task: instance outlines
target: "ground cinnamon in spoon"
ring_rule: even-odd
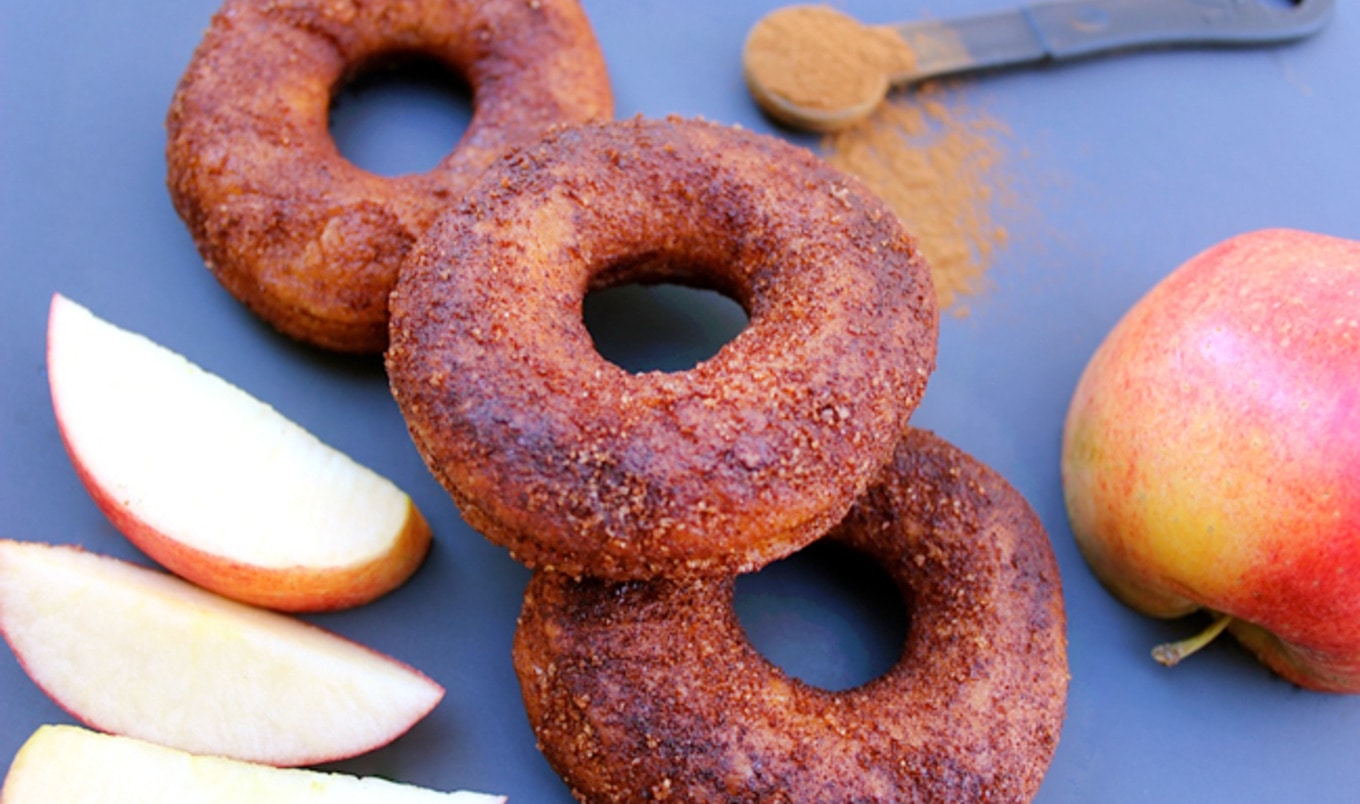
[[[882,94],[885,76],[908,71],[914,62],[913,54],[904,41],[892,31],[865,25],[826,5],[799,5],[780,9],[766,16],[752,30],[744,46],[743,59],[748,78],[757,81],[766,91],[800,107],[833,111],[855,106]]]
[[[917,239],[933,273],[941,307],[963,314],[962,299],[985,289],[985,275],[997,250],[1008,240],[1008,230],[994,219],[995,206],[1010,200],[1008,182],[1003,172],[1006,153],[1002,143],[1007,131],[1003,124],[978,110],[966,108],[949,89],[936,85],[926,85],[892,95],[872,116],[847,129],[825,136],[822,145],[825,160],[862,180],[891,206],[907,228]]]

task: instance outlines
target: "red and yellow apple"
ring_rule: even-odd
[[[1215,614],[1214,624],[1204,636],[1162,651],[1168,664],[1225,628],[1275,672],[1300,686],[1333,691],[1360,692],[1360,242],[1278,228],[1229,238],[1176,269],[1131,308],[1100,345],[1079,380],[1065,421],[1061,465],[1065,498],[1075,539],[1095,575],[1119,600],[1149,615],[1171,619],[1203,608]]]
[[[402,584],[420,565],[432,541],[429,527],[408,495],[386,478],[347,457],[255,397],[149,339],[104,321],[77,303],[56,294],[50,309],[47,360],[52,399],[59,430],[78,474],[99,507],[128,539],[169,570],[206,588],[250,604],[291,611],[333,610],[366,603]]]

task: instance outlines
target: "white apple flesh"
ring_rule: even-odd
[[[171,571],[216,592],[248,603],[289,611],[333,610],[366,603],[402,584],[420,565],[430,546],[431,530],[407,494],[388,480],[332,448],[266,404],[149,339],[110,324],[71,300],[56,294],[50,309],[47,360],[52,399],[59,429],[78,474],[101,510],[134,544]]]
[[[441,686],[408,665],[289,616],[230,601],[165,573],[67,546],[0,540],[0,630],[33,681],[73,717],[94,728],[184,750],[281,766],[307,765],[355,756],[394,741],[430,712],[445,694]]]
[[[217,757],[195,755],[127,737],[94,733],[78,726],[41,726],[20,749],[0,790],[0,804],[268,804],[504,804],[506,798],[467,791],[445,793],[383,779],[297,769],[283,769]]]

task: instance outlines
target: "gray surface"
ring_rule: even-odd
[[[1260,226],[1291,226],[1360,239],[1360,67],[1360,7],[1343,2],[1331,27],[1313,40],[1281,49],[1142,53],[988,76],[963,87],[968,100],[1008,124],[1018,205],[1002,212],[1014,235],[968,318],[945,318],[938,369],[915,423],[931,427],[994,466],[1028,497],[1049,529],[1063,569],[1070,624],[1072,688],[1063,740],[1039,800],[1045,802],[1352,801],[1360,787],[1360,699],[1304,692],[1275,679],[1227,640],[1171,672],[1147,659],[1148,647],[1198,625],[1156,623],[1120,607],[1097,586],[1071,545],[1057,475],[1059,427],[1070,391],[1088,355],[1120,314],[1167,270],[1221,238]],[[414,454],[377,362],[328,357],[277,338],[229,298],[205,272],[163,189],[163,117],[172,89],[215,6],[214,2],[0,2],[0,535],[83,544],[101,552],[137,557],[88,500],[69,465],[54,426],[44,371],[44,327],[49,296],[59,290],[117,323],[145,333],[241,385],[410,490],[434,525],[438,542],[427,564],[406,587],[370,607],[315,620],[423,668],[449,689],[434,715],[394,745],[341,767],[443,788],[464,787],[509,793],[516,802],[567,802],[567,792],[533,747],[508,657],[525,572],[466,526]],[[746,31],[772,2],[586,0],[610,66],[620,116],[679,113],[774,130],[754,109],[739,79],[739,49]],[[862,659],[837,620],[864,618],[865,600],[807,566],[760,580],[743,599],[744,615],[764,648],[837,685],[837,665],[875,662],[873,643]],[[4,651],[0,658],[0,763],[41,723],[66,720]],[[681,296],[649,317],[680,321],[679,329],[643,347],[658,355],[687,344],[685,326],[707,327],[729,312]],[[998,2],[862,2],[845,4],[871,22],[999,8]],[[410,109],[416,134],[458,112],[423,114],[419,100]],[[605,305],[606,320],[626,313]]]

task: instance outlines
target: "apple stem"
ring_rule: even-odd
[[[1231,615],[1217,614],[1210,625],[1199,633],[1189,638],[1156,646],[1152,651],[1153,658],[1162,665],[1172,667],[1210,643],[1223,632],[1233,619]]]

